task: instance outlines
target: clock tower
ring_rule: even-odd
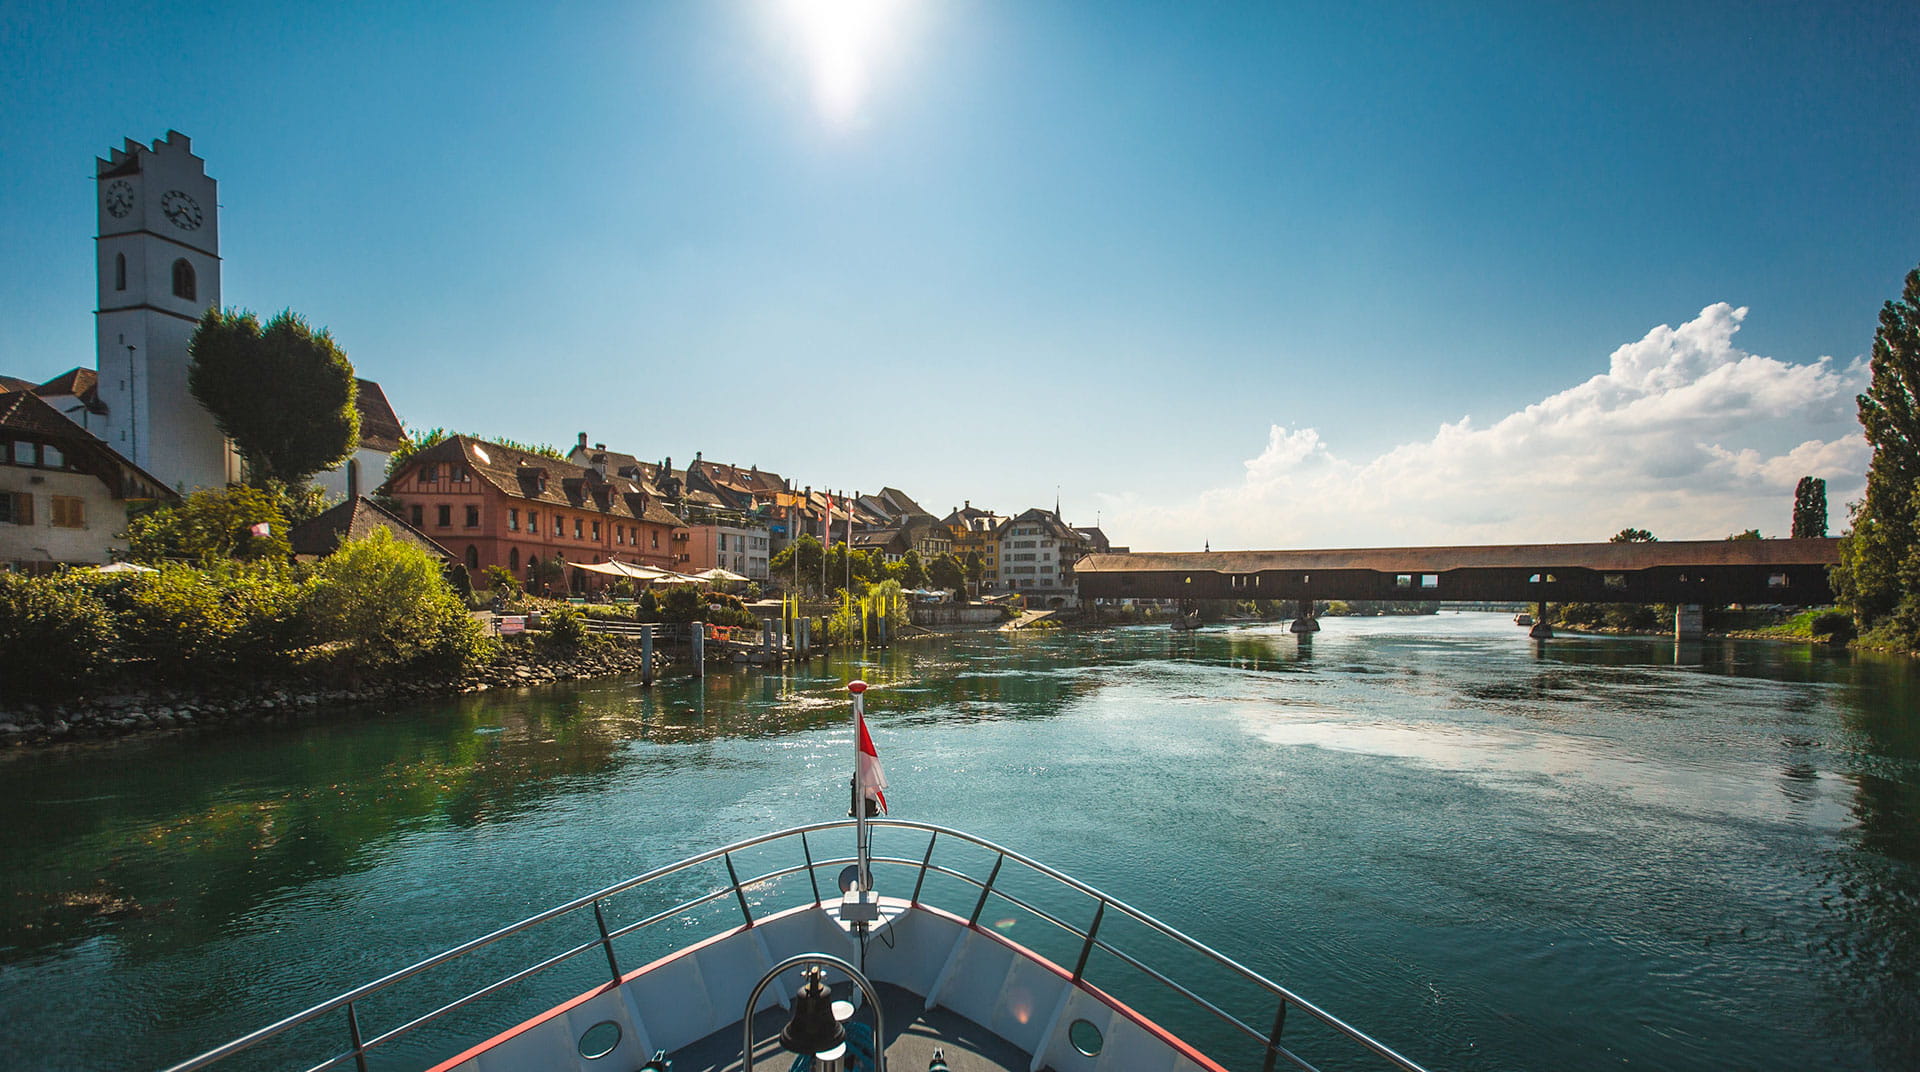
[[[187,388],[188,346],[201,314],[220,305],[217,188],[184,135],[172,130],[149,147],[130,140],[96,163],[98,304],[96,313],[98,394],[108,411],[104,437],[112,448],[181,492],[222,487],[239,476],[226,438]]]

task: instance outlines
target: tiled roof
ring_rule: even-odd
[[[0,430],[38,437],[62,447],[76,467],[104,480],[116,495],[124,497],[160,497],[177,501],[178,495],[163,482],[114,450],[104,441],[63,416],[30,388],[0,394]]]
[[[401,472],[408,475],[421,464],[436,462],[461,462],[475,475],[507,495],[521,499],[680,527],[684,523],[637,481],[617,475],[602,476],[593,469],[456,434],[413,455]]]
[[[10,393],[15,391],[32,390],[37,386],[30,381],[10,376],[0,375],[0,392]]]
[[[38,386],[34,391],[42,396],[55,395],[67,395],[79,398],[84,398],[97,389],[97,372],[92,369],[77,367]]]
[[[391,454],[398,448],[406,433],[379,384],[363,379],[356,379],[357,390],[356,403],[360,423],[361,445],[366,448]]]
[[[365,497],[355,497],[293,527],[287,535],[293,554],[317,557],[329,556],[343,541],[365,537],[377,528],[386,528],[398,539],[420,546],[442,560],[453,561],[455,557],[441,545],[400,518]]]

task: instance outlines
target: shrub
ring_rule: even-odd
[[[489,650],[491,642],[442,576],[439,565],[424,549],[394,539],[386,529],[377,529],[366,537],[345,542],[316,568],[303,602],[303,615],[316,640],[340,645],[349,667],[370,670],[417,666],[454,670],[474,662]]]
[[[108,663],[115,638],[107,609],[95,592],[75,572],[36,577],[0,571],[0,696],[40,697],[66,691]]]
[[[683,584],[670,587],[657,597],[658,612],[662,621],[675,622],[702,620],[707,612],[708,605],[700,592],[692,585]]]
[[[1829,643],[1844,644],[1854,639],[1857,633],[1855,624],[1850,614],[1838,610],[1819,613],[1812,619],[1810,630],[1813,636]]]
[[[543,621],[544,635],[555,643],[569,648],[578,646],[587,640],[586,617],[572,605],[563,605],[544,615]]]
[[[483,572],[489,588],[498,595],[507,600],[517,599],[522,593],[522,588],[512,571],[498,565],[489,565]]]

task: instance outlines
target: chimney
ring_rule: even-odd
[[[588,435],[585,431],[578,432],[578,449],[585,451],[588,445]]]
[[[604,452],[606,449],[606,443],[596,443],[594,450]]]

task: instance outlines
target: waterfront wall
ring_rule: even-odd
[[[910,607],[910,616],[914,625],[928,628],[947,627],[982,627],[996,625],[1005,620],[1004,612],[998,607],[969,604],[917,604]]]

